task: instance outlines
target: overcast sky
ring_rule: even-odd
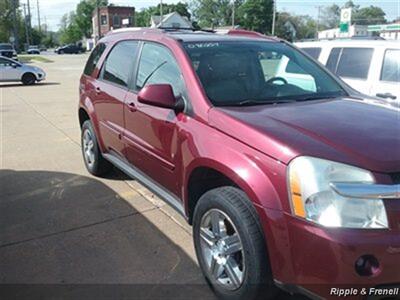
[[[42,23],[46,20],[50,30],[57,30],[62,15],[70,11],[74,10],[79,0],[39,0],[40,12]],[[330,0],[277,0],[277,7],[280,11],[284,10],[296,14],[307,14],[316,17],[319,5],[326,6],[335,3],[339,5],[345,4],[346,0],[338,0],[334,1]],[[400,0],[354,0],[355,3],[364,6],[374,5],[379,6],[386,12],[387,18],[388,20],[392,20],[399,16],[400,16]],[[160,0],[109,0],[109,2],[118,5],[126,5],[133,6],[138,10],[139,10],[145,7],[156,5]],[[30,0],[33,26],[37,24],[37,0]],[[180,0],[163,0],[163,3],[176,3]],[[20,3],[25,3],[29,0],[21,0]]]

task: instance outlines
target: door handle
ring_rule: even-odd
[[[376,96],[381,98],[385,98],[385,99],[389,98],[393,100],[395,100],[397,97],[394,95],[390,93],[377,93]]]
[[[137,110],[134,102],[130,102],[129,104],[128,102],[128,107],[131,112],[135,112]]]

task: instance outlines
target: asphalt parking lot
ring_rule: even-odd
[[[52,63],[34,63],[47,71],[47,79],[44,83],[33,86],[23,86],[18,83],[6,84],[0,83],[1,117],[0,222],[0,284],[45,284],[48,289],[57,285],[94,285],[94,290],[101,291],[105,284],[115,289],[124,286],[145,286],[142,290],[146,298],[151,298],[155,283],[158,289],[163,286],[172,287],[163,296],[167,298],[193,298],[193,287],[205,285],[195,257],[190,228],[172,209],[135,181],[116,171],[106,178],[94,178],[87,173],[82,160],[80,148],[80,131],[77,114],[78,94],[78,83],[87,55],[69,55],[61,56],[51,55]],[[203,299],[214,299],[213,295],[208,288],[201,288],[194,294]],[[124,294],[129,299],[129,290]],[[107,297],[107,291],[103,291],[103,296]]]

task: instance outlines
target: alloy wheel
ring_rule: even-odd
[[[242,242],[238,232],[235,226],[229,217],[225,213],[218,209],[211,209],[204,214],[201,221],[200,232],[200,239],[201,251],[205,263],[208,269],[210,275],[217,283],[230,290],[237,290],[242,284],[244,279],[245,267],[244,255]]]
[[[82,140],[83,144],[83,148],[84,156],[85,160],[89,167],[92,167],[95,162],[94,142],[91,132],[87,129],[86,129],[83,134],[83,138]]]

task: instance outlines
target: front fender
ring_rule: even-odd
[[[197,168],[204,167],[213,169],[227,177],[246,193],[254,204],[262,207],[280,210],[284,208],[281,200],[281,196],[287,196],[286,181],[286,165],[253,149],[242,143],[226,135],[203,124],[197,124],[196,126],[200,132],[188,139],[182,151],[186,164],[184,167],[183,189],[182,194],[184,198],[186,209],[188,205],[188,185],[191,175]],[[204,129],[207,126],[207,132],[201,133]],[[210,135],[210,130],[213,131]]]

